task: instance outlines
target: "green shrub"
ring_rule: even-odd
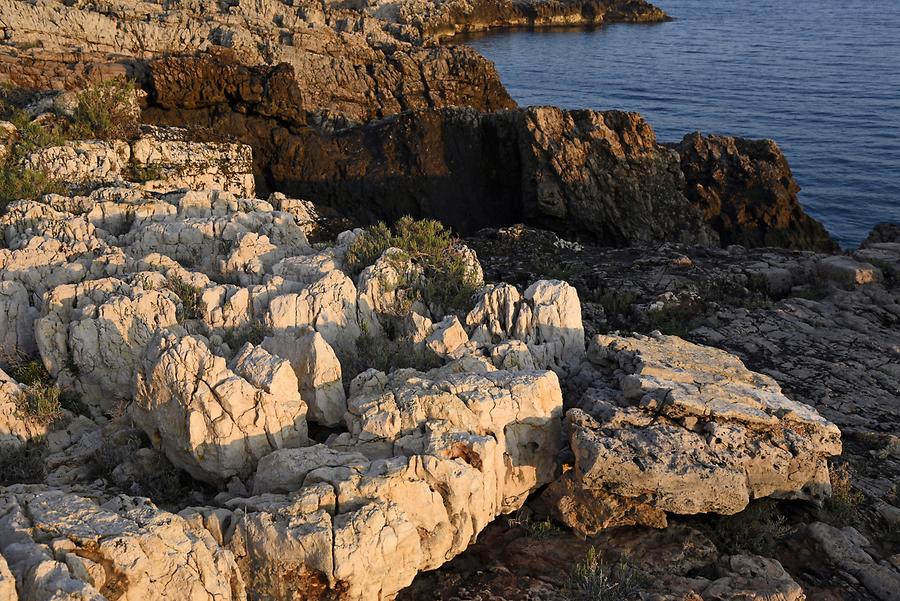
[[[563,588],[563,597],[568,601],[629,601],[635,597],[642,587],[647,585],[649,580],[646,574],[623,561],[608,565],[592,546],[586,554],[585,560],[576,565]]]
[[[25,387],[24,394],[20,397],[19,408],[22,418],[42,425],[49,426],[56,422],[62,415],[61,390],[57,385],[40,382],[36,382]]]
[[[228,331],[223,335],[223,341],[232,351],[236,351],[243,347],[248,342],[256,346],[260,345],[267,336],[271,336],[273,333],[272,329],[260,321],[254,321],[248,325],[240,328],[236,328]]]
[[[80,92],[77,97],[77,103],[70,128],[70,138],[129,139],[139,132],[139,115],[135,103],[136,86],[132,81],[118,79],[106,81]]]
[[[392,229],[382,223],[369,228],[350,245],[345,260],[352,273],[357,275],[365,268],[375,263],[385,250],[392,247],[402,250],[410,261],[423,269],[422,281],[409,283],[417,298],[430,305],[436,305],[447,310],[461,310],[467,308],[479,282],[471,269],[467,266],[461,245],[440,222],[433,220],[416,220],[407,216],[398,220]]]
[[[43,362],[37,359],[33,359],[20,362],[12,368],[11,376],[19,383],[27,386],[37,384],[48,385],[52,379]]]
[[[190,320],[197,319],[199,315],[200,290],[186,282],[179,275],[171,274],[167,279],[166,287],[178,297],[181,302],[181,306],[177,317],[179,322],[186,320]]]
[[[141,165],[131,162],[128,166],[124,177],[129,181],[140,183],[162,179],[164,173],[162,165],[156,164]]]
[[[43,482],[46,475],[46,468],[44,460],[48,453],[46,442],[42,437],[36,437],[26,442],[23,446],[15,448],[10,447],[0,448],[0,486],[7,486],[15,484],[31,484]]]
[[[421,351],[417,351],[409,340],[391,340],[374,336],[364,331],[362,335],[357,338],[355,355],[343,358],[341,362],[344,367],[343,372],[345,378],[348,382],[365,370],[373,368],[386,373],[399,369],[410,368],[420,371],[426,371],[441,366],[443,362],[440,357],[427,348]]]
[[[35,199],[49,193],[61,193],[65,191],[63,185],[45,171],[25,168],[22,163],[26,157],[37,150],[62,143],[64,139],[55,124],[45,125],[32,122],[27,113],[0,100],[0,118],[11,122],[18,130],[7,155],[0,165],[0,212],[4,211],[9,202],[25,199]]]
[[[382,222],[368,228],[352,242],[345,256],[345,262],[354,276],[358,275],[367,267],[374,264],[386,250],[392,246],[393,235],[390,228]]]

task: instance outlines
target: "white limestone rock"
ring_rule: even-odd
[[[246,144],[218,142],[197,142],[189,140],[189,132],[181,128],[144,126],[140,136],[131,143],[131,157],[137,166],[156,171],[157,177],[142,184],[146,189],[158,192],[167,192],[186,188],[195,189],[223,190],[245,198],[253,198],[255,194],[255,185],[253,176],[252,149]]]
[[[443,357],[447,357],[452,355],[469,341],[468,336],[459,319],[455,316],[449,316],[435,325],[434,329],[425,341],[425,346],[437,355]]]
[[[34,321],[38,314],[37,309],[31,305],[29,292],[21,282],[12,281],[0,281],[0,350],[0,366],[10,367],[10,362],[19,357],[25,357],[34,356],[37,350],[34,334]]]
[[[261,349],[246,349],[229,368],[224,358],[213,355],[201,338],[163,334],[158,336],[151,345],[138,370],[135,400],[131,408],[134,420],[175,465],[191,473],[195,478],[220,485],[235,476],[246,478],[251,474],[260,458],[277,448],[307,445],[306,426],[306,406],[300,398],[292,371],[286,361],[273,357]]]
[[[72,385],[82,396],[85,402],[109,409],[120,399],[130,399],[134,393],[135,370],[149,343],[156,333],[177,325],[176,298],[169,290],[147,290],[118,279],[109,278],[55,287],[45,301],[44,315],[34,323],[37,343],[49,371],[63,383]]]
[[[531,285],[522,296],[513,285],[501,284],[486,287],[480,294],[475,306],[466,317],[466,325],[472,340],[485,344],[496,344],[510,340],[519,340],[527,344],[535,365],[542,369],[552,369],[565,376],[577,367],[584,356],[584,332],[580,304],[576,290],[567,283],[555,280],[541,280]]]
[[[633,337],[599,336],[592,341],[589,357],[601,372],[593,387],[585,393],[580,409],[571,409],[565,417],[576,468],[562,477],[599,499],[594,510],[599,514],[610,509],[603,504],[623,504],[680,514],[714,513],[733,514],[742,511],[752,499],[768,496],[822,501],[831,491],[826,459],[841,452],[840,430],[806,405],[787,399],[773,379],[747,370],[739,359],[723,351],[691,344],[674,336]],[[649,513],[655,525],[659,525],[658,514]],[[573,527],[584,521],[571,519]],[[558,493],[547,493],[557,499]]]
[[[122,140],[103,141],[96,140],[92,141],[70,141],[61,146],[54,146],[41,149],[28,156],[25,161],[25,167],[50,173],[58,180],[68,183],[77,184],[102,182],[109,183],[120,181],[131,157],[131,149],[128,143]]]
[[[232,553],[218,545],[206,529],[193,527],[184,518],[158,510],[148,500],[119,496],[104,502],[58,491],[40,489],[33,492],[5,492],[0,499],[0,557],[5,557],[9,570],[18,581],[21,601],[37,601],[61,599],[84,601],[102,601],[115,594],[118,598],[157,600],[179,598],[203,601],[239,600],[245,598],[243,581]],[[0,588],[4,580],[0,570]]]
[[[300,396],[309,408],[309,420],[323,425],[332,427],[340,424],[347,407],[346,396],[343,385],[341,365],[333,349],[319,332],[312,331],[302,332],[278,333],[263,340],[262,347],[271,353],[289,361],[298,382]]]
[[[318,280],[295,293],[276,296],[270,301],[266,322],[276,333],[292,331],[306,326],[320,333],[325,340],[337,351],[349,355],[355,353],[356,343],[362,332],[357,311],[356,288],[351,279],[339,271],[331,271]]]

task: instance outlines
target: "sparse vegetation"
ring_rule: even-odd
[[[65,186],[46,171],[26,167],[23,162],[31,154],[40,149],[63,144],[66,140],[92,138],[108,139],[132,137],[139,129],[139,115],[135,103],[135,84],[129,81],[115,80],[101,83],[78,94],[76,107],[71,117],[57,116],[37,122],[19,106],[30,100],[31,95],[21,90],[5,89],[0,96],[0,120],[7,121],[15,125],[16,131],[7,152],[0,165],[0,212],[11,202],[23,199],[35,199],[49,193],[65,193]]]
[[[367,369],[374,368],[387,373],[397,369],[412,368],[421,371],[426,371],[440,366],[443,362],[439,357],[427,348],[417,351],[409,340],[392,340],[374,336],[366,331],[356,341],[356,356],[343,359],[344,374],[348,382]]]
[[[400,249],[408,259],[423,269],[421,281],[411,282],[410,286],[417,298],[428,304],[451,310],[466,309],[478,283],[473,271],[466,262],[461,245],[443,225],[434,220],[417,220],[403,216],[391,229],[383,223],[370,227],[350,245],[346,257],[346,262],[352,273],[357,274],[377,261],[384,251],[391,247]]]
[[[524,515],[521,509],[513,516],[506,519],[507,525],[511,528],[519,527],[525,529],[532,538],[539,539],[546,539],[561,535],[563,531],[549,518],[539,521],[533,521],[530,515]]]
[[[197,319],[199,315],[200,290],[186,282],[179,276],[171,273],[167,279],[166,287],[174,293],[181,302],[177,318],[179,322],[190,320]]]
[[[155,457],[135,464],[132,469],[121,475],[122,481],[116,482],[131,494],[148,497],[158,506],[178,508],[189,494],[195,484],[186,473],[176,468],[161,454],[157,453]],[[103,443],[93,454],[94,476],[111,480],[115,468],[134,458],[139,449],[149,447],[149,443],[143,433],[137,430],[118,431],[112,436],[104,439]]]
[[[154,164],[143,165],[132,162],[128,166],[125,176],[126,179],[133,182],[144,183],[150,181],[162,179],[164,174],[162,165]]]
[[[648,576],[625,561],[619,561],[609,565],[593,546],[587,553],[585,559],[574,568],[563,589],[563,598],[569,601],[630,601],[635,598],[640,589],[648,584]]]
[[[710,523],[709,532],[719,549],[731,554],[744,553],[771,556],[780,540],[789,534],[792,530],[775,500],[767,498],[752,502],[744,511],[734,515],[717,517]]]
[[[78,95],[69,134],[73,138],[124,139],[133,137],[139,130],[139,113],[135,104],[136,86],[129,80],[117,79],[105,81],[81,91]]]
[[[38,382],[25,387],[18,409],[22,418],[41,425],[50,426],[62,417],[61,390],[57,385]]]
[[[859,518],[859,507],[865,498],[863,494],[853,487],[851,472],[848,463],[843,463],[838,466],[830,465],[829,472],[832,488],[832,495],[825,501],[824,508],[827,515],[826,520],[836,526],[843,527],[851,524]]]
[[[46,468],[44,460],[48,452],[46,443],[43,437],[35,437],[19,447],[12,447],[0,448],[0,486],[7,486],[15,484],[29,484],[42,482],[46,475]]]
[[[37,359],[20,359],[13,367],[11,374],[14,379],[21,384],[28,386],[36,384],[42,384],[46,385],[50,383],[52,379],[43,362]]]
[[[599,304],[603,309],[610,329],[627,329],[631,321],[632,307],[639,297],[633,292],[628,290],[594,289],[585,299]]]
[[[265,338],[273,334],[272,329],[260,321],[254,321],[246,326],[227,331],[223,336],[223,341],[232,351],[236,351],[244,346],[248,342],[256,346],[262,343]]]

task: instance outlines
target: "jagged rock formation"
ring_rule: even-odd
[[[298,383],[289,362],[248,343],[227,366],[225,359],[212,354],[202,340],[190,336],[160,335],[148,349],[138,370],[132,415],[135,421],[166,454],[173,464],[186,470],[196,478],[222,485],[234,476],[247,479],[260,458],[277,449],[307,444],[306,404],[300,399]]]
[[[837,245],[820,223],[804,212],[797,198],[800,189],[792,175],[786,159],[774,141],[716,136],[705,136],[695,133],[686,136],[676,148],[681,158],[681,167],[686,181],[685,194],[718,234],[723,244],[740,244],[746,246],[770,246],[829,252],[837,249]]]
[[[65,598],[80,601],[101,601],[112,598],[168,599],[175,598],[206,600],[245,598],[244,586],[233,555],[216,543],[210,533],[175,515],[160,511],[147,500],[120,496],[98,501],[89,497],[36,487],[2,491],[0,495],[0,550],[17,582],[21,601]],[[4,592],[3,570],[0,566],[0,593]]]

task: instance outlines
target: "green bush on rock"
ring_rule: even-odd
[[[403,251],[403,257],[422,268],[423,276],[420,281],[411,283],[414,295],[428,305],[436,305],[451,310],[461,310],[466,308],[476,288],[480,284],[478,276],[467,262],[463,246],[440,222],[428,219],[416,220],[407,216],[397,221],[392,229],[383,223],[367,228],[350,246],[345,257],[347,266],[354,275],[358,275],[365,268],[374,264],[388,248],[396,248]]]

